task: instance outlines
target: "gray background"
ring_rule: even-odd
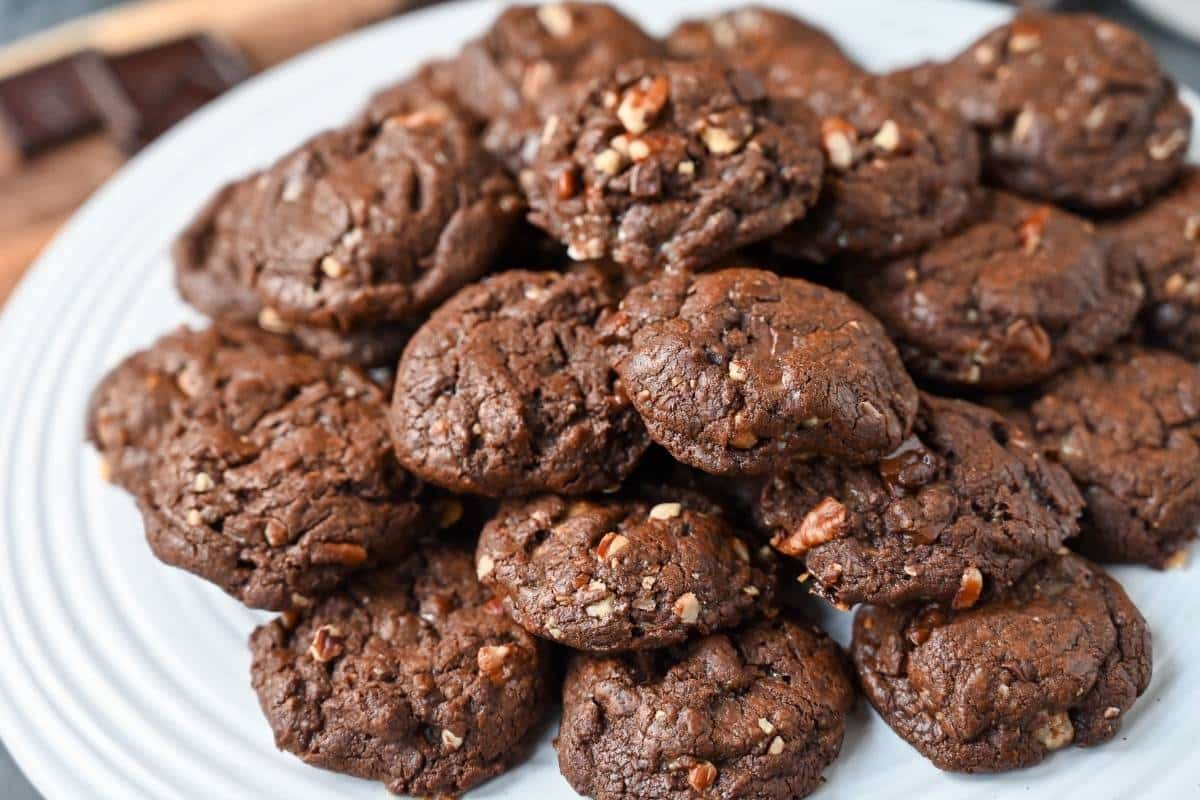
[[[1071,9],[1088,9],[1107,15],[1140,31],[1154,44],[1165,66],[1183,84],[1200,89],[1200,45],[1171,33],[1141,15],[1118,0],[1100,0],[1094,3],[1083,0],[1069,0],[1058,5]],[[39,30],[58,21],[116,4],[119,0],[0,0],[0,44]],[[24,779],[0,743],[0,800],[40,800],[40,796]],[[242,2],[246,0],[212,0],[216,2]],[[1178,0],[1189,3],[1195,0]],[[731,6],[738,0],[730,0]]]

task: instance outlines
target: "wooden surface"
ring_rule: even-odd
[[[0,49],[0,78],[90,46],[111,54],[130,51],[196,32],[207,32],[228,39],[258,71],[337,36],[417,4],[411,0],[142,0],[74,21]],[[0,174],[0,305],[6,299],[29,264],[77,207],[124,163],[125,156],[106,133],[96,133],[30,160],[12,174]]]

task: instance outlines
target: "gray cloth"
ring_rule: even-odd
[[[1200,45],[1164,30],[1117,0],[1069,0],[1061,4],[1066,9],[1090,10],[1109,16],[1142,32],[1152,42],[1167,69],[1183,84],[1200,90]],[[0,44],[70,17],[115,4],[119,0],[0,0]],[[0,744],[0,795],[6,800],[39,800],[39,796],[22,777],[4,748]],[[239,2],[243,0],[213,0],[223,2]],[[738,0],[730,0],[731,6]]]

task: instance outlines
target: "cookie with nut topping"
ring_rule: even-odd
[[[1071,745],[1088,748],[1115,737],[1124,715],[1148,686],[1151,675],[1151,640],[1147,624],[1118,583],[1096,566],[1075,555],[1063,555],[1042,561],[1005,594],[964,612],[934,606],[898,608],[862,606],[855,619],[852,654],[865,695],[891,728],[940,769],[972,773],[1008,770],[1037,764],[1052,752]]]
[[[1195,537],[1200,515],[1200,368],[1172,353],[1125,346],[1056,378],[1029,409],[1032,428],[1044,450],[1068,471],[1081,490],[1087,505],[1080,533],[1072,547],[1099,561],[1138,562],[1161,568],[1186,555],[1185,546]]]
[[[650,436],[681,461],[711,473],[730,475],[761,474],[809,454],[823,454],[860,462],[873,460],[898,447],[909,433],[917,407],[917,391],[878,321],[842,293],[804,281],[753,268],[734,268],[699,274],[669,273],[627,294],[618,312],[606,318],[602,331],[613,342],[623,386],[646,424]]]
[[[1105,351],[1132,328],[1146,290],[1129,255],[1097,236],[1090,222],[1050,206],[1035,204],[1002,192],[991,192],[982,203],[979,217],[961,232],[936,243],[919,254],[880,265],[858,263],[845,269],[846,288],[884,323],[913,373],[947,385],[997,390],[1025,387]]]
[[[174,248],[177,284],[185,299],[213,317],[242,319],[253,313],[264,328],[278,333],[309,326],[345,334],[416,322],[447,296],[482,275],[500,251],[523,206],[511,180],[479,144],[475,125],[447,103],[433,101],[415,108],[398,110],[378,123],[366,120],[318,135],[270,167],[223,189],[180,237]]]
[[[430,545],[404,563],[362,574],[337,593],[257,629],[250,638],[252,684],[279,747],[315,766],[385,783],[391,792],[418,795],[457,795],[513,766],[523,755],[551,694],[550,657],[546,645],[514,624],[476,579],[469,553]]]
[[[702,635],[733,626],[771,609],[775,583],[772,554],[756,552],[753,540],[734,528],[715,507],[684,491],[679,498],[655,503],[623,497],[576,500],[550,495],[505,503],[481,532],[475,560],[480,580],[496,592],[513,618],[532,633],[579,650],[601,652],[650,649],[676,644],[693,635]]]
[[[392,562],[404,556],[425,523],[427,499],[421,484],[399,466],[391,450],[386,421],[386,395],[380,387],[357,369],[302,354],[283,339],[222,328],[199,332],[180,331],[126,360],[100,385],[92,404],[88,431],[113,468],[113,477],[135,493],[150,547],[160,560],[205,578],[251,607],[283,610],[300,598],[329,592],[356,570]]]
[[[494,496],[519,496],[542,492],[580,494],[617,487],[633,469],[649,441],[639,417],[622,390],[596,329],[598,319],[617,304],[610,278],[595,269],[565,273],[510,270],[467,287],[441,306],[411,339],[398,365],[390,421],[398,459],[420,478],[454,491]]]
[[[556,744],[561,772],[576,791],[598,800],[623,800],[630,797],[670,800],[703,797],[778,800],[805,797],[821,785],[823,770],[838,757],[854,693],[844,655],[836,644],[816,626],[779,617],[727,633],[708,636],[674,648],[615,656],[576,654],[570,663],[563,693],[563,718]]]
[[[1131,30],[1090,14],[1026,13],[984,35],[947,65],[919,70],[915,75],[936,102],[966,118],[982,135],[985,172],[988,180],[1011,191],[1052,202],[1094,211],[1142,205],[1177,176],[1186,155],[1191,136],[1192,116],[1178,96],[1174,82],[1163,72],[1150,44]]]
[[[641,60],[622,65],[609,77],[589,82],[565,109],[547,118],[533,161],[521,176],[531,207],[530,220],[564,242],[572,259],[582,260],[608,257],[637,272],[699,268],[744,245],[768,237],[805,215],[817,197],[823,165],[812,118],[776,115],[759,80],[748,72],[710,62]]]
[[[800,460],[770,478],[762,490],[756,517],[780,553],[804,560],[812,590],[842,607],[865,601],[889,606],[927,600],[968,609],[989,593],[1014,584],[1033,564],[1056,553],[1075,532],[1083,501],[1064,469],[1045,458],[1035,442],[1016,426],[988,408],[924,394],[911,438],[875,465],[853,465],[829,459]]]
[[[665,39],[666,50],[673,59],[718,59],[756,71],[766,80],[772,80],[771,65],[774,61],[780,71],[790,70],[803,58],[805,69],[827,66],[853,70],[859,69],[829,34],[795,16],[778,10],[750,4],[704,19],[689,19],[679,24]]]
[[[1185,167],[1180,180],[1161,196],[1136,213],[1102,227],[1101,231],[1134,260],[1145,285],[1146,299],[1141,318],[1141,327],[1150,342],[1168,348],[1193,361],[1200,360],[1200,168]]]

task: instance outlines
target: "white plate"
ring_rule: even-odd
[[[138,157],[86,205],[31,270],[0,319],[0,731],[16,759],[48,800],[376,798],[387,796],[379,785],[322,772],[276,751],[249,686],[245,636],[264,616],[247,610],[206,583],[154,561],[143,540],[139,518],[127,496],[99,481],[96,457],[82,445],[84,402],[98,378],[122,357],[182,321],[195,320],[173,292],[167,255],[170,240],[219,183],[271,160],[311,133],[345,119],[372,89],[401,76],[424,58],[451,51],[495,17],[501,2],[462,2],[406,16],[335,42],[250,82],[191,119]],[[1098,749],[1064,751],[1033,770],[977,778],[940,774],[860,704],[850,723],[843,752],[819,797],[923,797],[929,800],[1045,796],[1060,798],[1194,795],[1200,782],[1200,761],[1191,754],[1200,734],[1199,586],[1194,573],[1121,569],[1116,572],[1150,622],[1155,638],[1155,678],[1116,740]],[[1006,14],[998,7],[940,0],[798,0],[789,6],[832,30],[863,62],[880,69],[953,52]],[[549,800],[574,796],[556,769],[550,727],[532,761],[471,794],[476,797],[534,797]],[[640,3],[643,24],[662,33],[680,16],[715,12],[730,0],[661,0]],[[831,612],[828,624],[844,642],[849,617]]]
[[[1132,0],[1133,4],[1152,17],[1169,30],[1200,41],[1200,4],[1193,0]]]

